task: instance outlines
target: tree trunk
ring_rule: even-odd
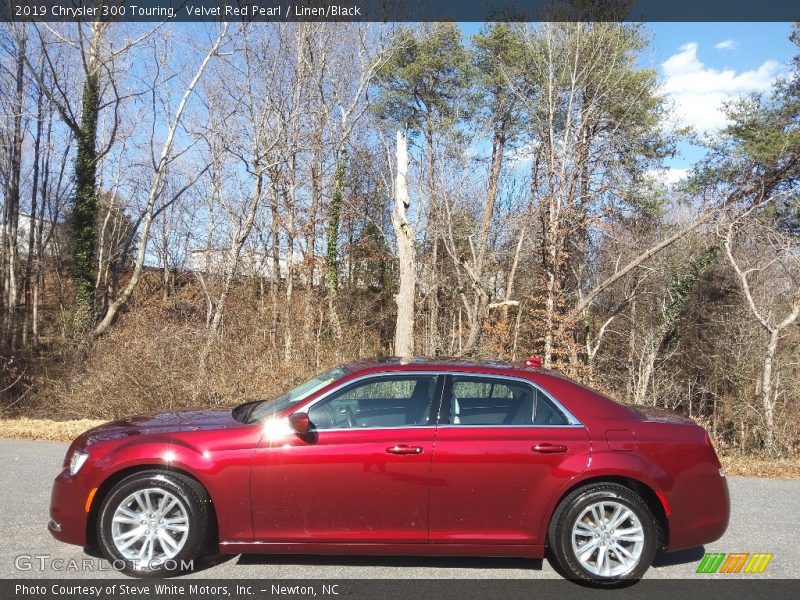
[[[767,346],[763,362],[761,382],[761,400],[764,418],[764,439],[765,449],[772,454],[775,450],[775,434],[774,411],[775,402],[774,387],[773,368],[774,360],[778,346],[781,329],[775,328],[770,331],[769,342]]]
[[[44,263],[45,259],[44,226],[44,219],[49,190],[50,153],[52,126],[52,112],[49,113],[47,132],[45,138],[43,164],[43,173],[40,191],[39,214],[36,224],[35,248],[36,258],[32,306],[32,342],[38,346],[39,336],[39,305],[44,292]]]
[[[252,230],[262,193],[264,176],[257,162],[253,167],[256,173],[253,193],[247,210],[245,214],[245,222],[236,228],[228,255],[228,262],[229,270],[226,274],[220,295],[215,304],[215,309],[210,328],[214,334],[218,333],[223,318],[226,301],[233,282],[237,275],[242,249]]]
[[[637,378],[635,383],[633,400],[635,404],[639,405],[644,404],[644,400],[651,381],[660,344],[660,340],[655,340],[650,342],[650,346],[645,356],[640,359],[640,364]]]
[[[286,254],[286,281],[284,311],[284,362],[290,363],[292,359],[294,343],[293,330],[293,296],[294,274],[294,254],[295,218],[294,187],[290,192],[284,194],[284,201],[286,205],[286,217],[285,222],[287,235]]]
[[[436,192],[434,147],[433,138],[433,126],[430,113],[427,114],[425,135],[427,150],[427,179],[429,210],[428,228],[432,237],[432,250],[428,278],[429,282],[428,299],[428,355],[433,356],[438,354],[440,344],[439,323],[439,276],[440,272],[439,265],[440,214]]]
[[[305,345],[310,346],[313,342],[313,328],[315,323],[314,306],[315,247],[317,228],[317,213],[321,195],[321,157],[322,151],[321,126],[316,131],[310,171],[311,185],[311,203],[308,213],[308,223],[306,229],[305,285],[303,339]]]
[[[93,33],[90,43],[89,53],[82,93],[80,125],[76,132],[77,142],[75,169],[75,199],[70,220],[72,235],[73,277],[77,310],[75,317],[75,324],[78,331],[83,331],[90,326],[94,317],[95,251],[97,232],[97,215],[96,176],[97,158],[96,139],[100,107],[99,56],[102,35],[98,27]]]
[[[474,293],[473,306],[470,317],[468,339],[464,352],[469,355],[476,350],[480,337],[483,322],[488,312],[487,307],[489,299],[483,285],[483,271],[491,224],[498,191],[506,140],[505,123],[501,122],[497,127],[493,137],[491,167],[486,200],[482,218],[473,278]]]
[[[347,154],[346,144],[342,142],[338,153],[333,192],[329,209],[328,234],[326,260],[326,284],[328,295],[328,311],[334,340],[340,340],[342,334],[337,309],[339,294],[338,263],[338,237],[343,196],[344,179],[346,170]]]
[[[42,132],[44,116],[43,112],[44,108],[43,104],[44,96],[40,89],[37,98],[37,108],[36,131],[34,145],[34,149],[32,181],[31,206],[29,221],[28,241],[26,267],[24,284],[25,306],[26,313],[23,334],[23,344],[28,344],[28,332],[29,322],[33,318],[32,301],[32,283],[35,246],[35,242],[37,227],[37,222],[36,218],[39,189],[40,161]],[[38,344],[35,335],[32,341],[32,346]]]
[[[170,293],[170,286],[169,261],[168,257],[169,249],[169,222],[167,216],[168,211],[165,211],[161,224],[162,228],[161,234],[162,240],[162,263],[161,268],[162,274],[162,300],[165,301],[169,299]]]
[[[547,369],[551,368],[553,364],[556,300],[557,288],[556,271],[557,251],[553,233],[554,226],[552,217],[551,216],[546,236],[548,239],[546,243],[546,260],[545,273],[546,277],[545,300],[545,325],[543,366]]]
[[[520,231],[518,240],[514,256],[506,284],[506,288],[504,297],[503,316],[504,320],[508,318],[508,310],[510,301],[513,294],[515,278],[526,230],[524,226]]]
[[[273,182],[270,191],[271,233],[271,247],[270,252],[272,265],[270,281],[271,306],[272,312],[271,341],[274,349],[277,343],[278,327],[278,296],[281,276],[280,261],[280,226],[279,199],[277,187],[277,177],[271,176]]]
[[[414,352],[414,306],[416,282],[416,260],[413,234],[406,217],[406,212],[409,205],[407,182],[407,169],[408,165],[407,142],[405,135],[398,130],[396,154],[397,168],[395,190],[395,205],[392,214],[392,223],[398,246],[399,272],[400,280],[398,292],[395,297],[397,312],[395,331],[394,352],[397,356],[412,356]]]
[[[13,131],[13,141],[11,151],[11,181],[6,206],[7,264],[7,319],[6,330],[7,337],[13,349],[16,335],[16,313],[19,299],[17,274],[18,260],[18,231],[20,196],[20,181],[22,146],[22,119],[24,108],[24,72],[26,45],[25,29],[18,40],[18,51],[16,69],[16,88],[15,109]]]

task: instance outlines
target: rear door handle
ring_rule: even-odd
[[[537,444],[532,447],[532,451],[539,453],[562,453],[567,451],[567,447],[564,445],[554,444],[545,442]]]
[[[391,454],[404,455],[409,455],[420,454],[423,452],[423,448],[419,446],[409,446],[405,444],[396,444],[396,445],[386,448],[386,452]]]

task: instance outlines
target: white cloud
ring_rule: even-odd
[[[727,121],[722,109],[723,103],[745,94],[756,92],[764,92],[770,88],[781,71],[781,65],[777,61],[767,60],[756,69],[738,72],[732,69],[718,70],[707,66],[697,58],[698,44],[692,41],[680,47],[680,51],[667,59],[661,66],[664,79],[662,91],[674,104],[678,121],[675,125],[691,125],[700,133],[712,132],[724,127]]]
[[[529,142],[518,148],[513,149],[509,152],[508,157],[511,165],[515,168],[530,164],[538,146],[539,142],[534,140]]]
[[[687,178],[689,170],[688,168],[664,168],[662,169],[653,169],[648,172],[650,176],[654,178],[657,181],[665,185],[670,187]]]
[[[732,50],[739,44],[735,40],[731,39],[727,39],[717,43],[714,47],[719,50]]]

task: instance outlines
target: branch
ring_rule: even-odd
[[[744,214],[747,214],[758,207],[774,200],[777,196],[765,197],[768,188],[764,176],[747,188],[730,194],[723,202],[698,217],[675,233],[656,244],[637,256],[624,266],[595,287],[568,313],[562,323],[562,329],[568,323],[572,321],[586,309],[599,294],[652,257],[660,252],[728,208],[737,201],[748,196],[752,193],[759,192],[761,201],[752,205]],[[778,180],[794,165],[794,161],[769,176],[771,185]]]
[[[154,206],[157,198],[160,193],[167,168],[170,163],[175,134],[181,122],[182,116],[190,97],[212,57],[216,55],[227,34],[228,23],[225,23],[212,46],[206,54],[185,91],[177,108],[167,134],[158,163],[156,164],[140,236],[140,244],[132,276],[119,297],[110,304],[104,317],[96,327],[93,333],[96,338],[106,332],[113,322],[118,312],[129,300],[140,279],[145,258],[150,226],[154,216]],[[182,194],[185,188],[178,192]]]
[[[521,302],[514,300],[505,300],[499,302],[491,303],[487,305],[487,309],[491,310],[492,309],[501,307],[512,306],[519,306]]]

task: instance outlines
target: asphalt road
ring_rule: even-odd
[[[122,576],[110,569],[92,573],[39,568],[40,556],[64,560],[89,558],[81,548],[59,543],[46,530],[51,482],[58,472],[67,448],[67,444],[44,442],[0,440],[0,530],[2,537],[0,548],[0,578],[48,578],[117,577]],[[785,480],[731,477],[729,482],[732,500],[731,523],[725,536],[708,547],[658,556],[655,565],[647,573],[647,578],[677,578],[692,577],[704,552],[773,552],[774,557],[762,577],[782,578],[797,577],[800,560],[800,514],[797,509],[800,496],[800,480]],[[409,579],[443,578],[454,579],[485,579],[508,578],[539,579],[560,577],[548,562],[524,559],[377,557],[335,557],[239,555],[225,558],[187,577],[222,578],[321,578],[354,579],[396,578]],[[18,569],[30,565],[30,570]]]

